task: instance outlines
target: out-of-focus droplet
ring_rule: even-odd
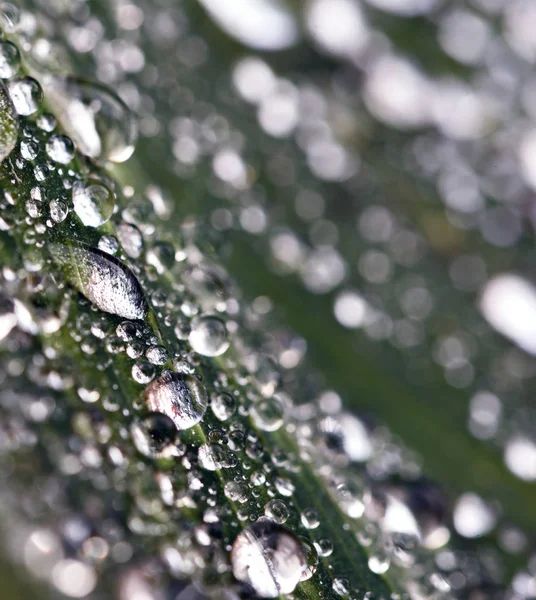
[[[203,419],[207,405],[207,392],[203,385],[193,376],[166,371],[146,388],[146,399],[149,410],[163,413],[170,417],[178,429],[182,430],[193,427]]]
[[[6,338],[15,326],[17,323],[17,318],[15,310],[15,306],[12,300],[6,296],[0,295],[0,341]]]
[[[72,198],[75,211],[78,216],[84,225],[92,227],[97,227],[103,224],[109,220],[113,212],[115,205],[115,201],[113,193],[101,182],[97,180],[90,179],[90,180],[76,183],[73,188],[72,193]]]
[[[0,43],[0,78],[5,79],[9,79],[17,73],[20,67],[21,61],[20,53],[17,47],[11,42],[6,41]]]
[[[268,431],[277,431],[282,425],[284,421],[284,404],[276,395],[268,398],[264,398],[254,404],[251,408],[251,415],[255,423],[261,430]]]
[[[19,130],[19,122],[14,107],[7,90],[4,84],[0,82],[0,163],[4,161],[9,155],[14,148],[17,142]]]
[[[232,547],[231,558],[233,573],[237,579],[250,585],[258,596],[269,598],[274,598],[282,594],[291,594],[299,582],[306,565],[304,551],[300,541],[289,529],[264,518],[245,528],[237,537]]]
[[[82,244],[70,246],[54,243],[49,245],[50,253],[57,264],[63,267],[66,276],[71,285],[90,300],[100,310],[129,319],[143,319],[147,311],[147,304],[140,284],[134,274],[119,260],[95,248]]]
[[[221,28],[234,38],[248,46],[260,50],[279,50],[290,47],[295,44],[299,36],[298,28],[293,15],[286,4],[281,0],[234,0],[230,4],[219,0],[198,0]]]
[[[143,249],[143,239],[140,230],[134,225],[129,223],[123,222],[116,229],[117,236],[127,256],[131,258],[139,258]]]
[[[103,85],[72,77],[65,77],[52,79],[48,85],[47,92],[52,102],[57,108],[57,115],[67,133],[75,142],[80,151],[93,158],[115,162],[124,162],[133,154],[137,135],[137,126],[135,117],[125,103],[111,90]]]
[[[155,412],[150,414],[135,422],[131,427],[131,433],[134,444],[139,452],[148,457],[155,458],[169,457],[178,454],[176,446],[178,436],[178,432],[174,423],[167,415]]]
[[[217,317],[209,316],[194,319],[189,337],[189,341],[195,352],[205,356],[218,356],[224,353],[228,349],[229,345],[227,330],[224,322]]]
[[[8,2],[2,2],[0,5],[0,25],[5,32],[11,33],[15,32],[20,21],[20,9],[12,3]]]
[[[9,81],[8,87],[10,96],[17,113],[22,116],[28,116],[36,112],[39,108],[43,98],[43,93],[40,84],[34,79],[30,77],[20,77]]]
[[[75,148],[73,142],[68,136],[62,135],[52,135],[46,143],[46,151],[48,156],[54,161],[61,164],[68,164],[74,156],[75,152]]]
[[[193,266],[185,269],[182,275],[182,278],[191,293],[195,295],[197,300],[204,310],[212,310],[227,299],[227,292],[225,284],[222,277],[213,269],[207,266]]]
[[[212,411],[218,420],[225,421],[229,419],[234,413],[236,409],[236,402],[235,398],[228,393],[224,392],[214,397],[211,402],[211,407]]]

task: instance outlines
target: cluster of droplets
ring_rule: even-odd
[[[237,456],[246,455],[245,462],[259,460],[263,452],[261,442],[241,424],[246,414],[261,432],[278,432],[286,422],[297,430],[300,449],[323,475],[331,495],[356,526],[352,532],[370,552],[369,569],[383,575],[395,564],[412,570],[415,550],[423,540],[425,547],[439,548],[449,538],[440,517],[427,534],[422,523],[406,511],[407,498],[394,486],[378,493],[361,478],[348,482],[338,474],[340,468],[353,463],[366,464],[367,476],[378,480],[408,468],[414,477],[419,467],[379,434],[377,439],[352,415],[326,408],[327,398],[319,400],[319,409],[304,406],[295,421],[289,395],[280,392],[278,370],[259,357],[241,356],[245,371],[238,376],[234,392],[225,380],[209,393],[195,368],[209,364],[204,357],[229,358],[229,337],[236,325],[224,313],[236,314],[238,303],[230,301],[220,275],[198,261],[202,251],[153,240],[154,224],[136,205],[118,211],[118,191],[112,182],[91,172],[82,180],[63,169],[73,161],[75,148],[91,158],[122,161],[132,153],[134,130],[121,102],[107,89],[68,79],[43,82],[43,89],[58,107],[57,117],[68,136],[56,131],[55,119],[42,112],[42,89],[36,78],[20,74],[15,52],[6,48],[5,86],[0,107],[4,121],[3,161],[15,150],[20,128],[25,138],[13,161],[21,176],[31,164],[36,185],[30,190],[24,208],[33,225],[25,232],[28,242],[45,234],[45,227],[61,223],[72,213],[84,226],[95,229],[111,221],[115,227],[90,243],[70,241],[49,247],[53,263],[65,270],[67,280],[97,308],[127,322],[97,319],[89,308],[86,320],[80,319],[72,336],[88,356],[104,346],[107,356],[100,366],[104,369],[119,356],[131,361],[132,381],[144,387],[142,406],[151,412],[134,421],[129,432],[137,450],[145,457],[178,459],[187,474],[186,490],[181,494],[169,475],[160,472],[155,479],[160,503],[192,510],[204,505],[204,526],[195,531],[195,545],[211,547],[210,526],[217,526],[224,515],[215,514],[216,486],[208,474],[226,472],[225,496],[238,506],[237,517],[245,525],[232,536],[231,568],[235,577],[266,597],[291,592],[298,582],[315,573],[318,556],[326,563],[337,549],[328,537],[317,537],[313,545],[298,539],[291,529],[315,531],[323,521],[314,509],[304,509],[297,526],[293,506],[295,463],[283,454],[270,457],[275,469],[287,472],[282,476],[256,469],[249,477],[235,473]],[[333,223],[324,218],[324,199],[312,193],[295,199],[297,217],[311,225],[312,252],[293,234],[281,232],[270,241],[270,258],[282,272],[296,271],[314,293],[332,292],[343,281],[349,269],[332,243],[340,235]],[[206,144],[202,152],[213,153],[214,189],[231,199],[249,186],[253,173],[237,149],[242,143],[236,132],[226,132],[226,122],[213,116],[198,123],[176,123],[174,153],[180,163],[197,151],[196,144]],[[424,280],[412,278],[407,284],[402,318],[396,321],[351,289],[338,294],[334,302],[335,317],[347,328],[365,326],[373,339],[388,338],[394,330],[402,347],[412,346],[433,303]],[[298,91],[287,79],[269,85],[270,104],[257,98],[259,124],[273,137],[287,137],[286,130],[273,130],[287,120],[288,131],[294,131]],[[422,240],[407,229],[398,227],[369,240],[386,246],[403,266],[420,261]],[[358,270],[373,290],[392,279],[393,262],[384,250],[364,251]],[[201,550],[189,547],[183,536],[178,544],[168,547],[163,556],[171,572],[190,577],[206,556]],[[188,430],[201,422],[210,403],[209,413],[225,426],[225,435],[215,428],[192,455],[179,440],[177,430]],[[254,190],[237,212],[240,226],[253,234],[266,230],[267,216]],[[447,373],[458,366],[465,342],[457,337],[439,342],[435,356]],[[179,275],[185,286],[145,298],[143,282],[165,280]],[[89,577],[81,564],[66,563],[53,579],[60,590],[69,594],[69,571]],[[175,348],[164,347],[151,325],[153,311],[178,340]],[[119,410],[118,405],[90,386],[77,390],[81,400]],[[358,595],[350,573],[340,573],[333,580],[333,590],[342,596]],[[379,219],[362,217],[358,226],[361,234],[387,228],[392,218],[384,213]],[[136,516],[129,521],[132,532],[160,532],[159,526]],[[136,54],[133,47],[123,49],[117,62],[135,72]],[[432,593],[446,593],[450,585],[436,572],[427,583]],[[140,18],[133,3],[131,11],[119,10],[124,27],[134,29]],[[45,193],[56,174],[60,176],[65,193],[52,199]],[[247,502],[265,487],[274,497],[251,510]],[[221,211],[212,218],[216,228],[225,229],[234,217],[230,211]],[[464,563],[444,555],[438,564],[459,575]],[[187,65],[204,54],[191,39],[183,58]],[[275,178],[284,182],[288,164],[284,160],[269,166]],[[38,272],[43,266],[36,253],[28,251],[25,268]],[[154,212],[167,210],[153,190],[146,195]],[[137,499],[146,517],[155,509],[149,497]],[[10,331],[16,324],[14,309],[7,307],[4,322]],[[127,267],[128,259],[143,257],[144,272]],[[83,456],[85,463],[95,465],[99,461],[89,446]],[[152,133],[159,127],[147,116],[142,122],[145,132]],[[110,452],[110,460],[119,467],[123,460],[118,452]],[[313,147],[304,142],[316,164],[323,165]],[[329,164],[337,166],[337,149],[332,147]],[[36,120],[38,135],[31,134],[27,121]],[[462,264],[455,277],[463,283],[465,270]],[[87,543],[97,554],[102,542]],[[361,528],[363,514],[374,524]],[[272,105],[280,111],[275,117],[267,112]],[[402,531],[392,525],[393,520],[406,526]],[[318,100],[314,93],[307,100],[314,105]],[[8,192],[5,206],[14,204]],[[316,440],[321,440],[321,452],[315,449]],[[320,150],[327,141],[320,136]],[[47,165],[38,161],[47,155]]]

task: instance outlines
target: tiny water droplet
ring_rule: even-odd
[[[146,399],[149,410],[163,413],[170,417],[179,430],[191,428],[202,420],[207,406],[207,392],[203,385],[193,376],[166,371],[146,388]]]
[[[40,84],[34,79],[30,77],[21,77],[11,80],[8,84],[10,96],[16,111],[19,115],[28,116],[36,112],[40,107],[43,97],[43,93]]]
[[[258,596],[266,598],[275,598],[281,594],[289,594],[293,592],[299,582],[306,565],[304,553],[301,542],[290,530],[283,526],[266,519],[262,519],[244,529],[236,538],[232,548],[231,561],[234,575],[237,579],[250,585]]]
[[[64,77],[51,79],[47,92],[57,108],[58,117],[68,135],[74,140],[80,151],[92,158],[120,162],[127,160],[133,153],[137,135],[137,125],[133,114],[123,101],[110,89],[103,85],[72,77]]]
[[[19,129],[19,123],[14,106],[11,100],[5,85],[0,82],[0,163],[4,161],[9,155],[14,148],[17,142]]]
[[[224,353],[228,349],[229,345],[227,330],[224,322],[217,317],[211,316],[195,318],[192,324],[192,328],[188,338],[191,345],[195,352],[205,356],[218,356]]]
[[[153,412],[131,425],[131,433],[134,444],[139,452],[146,456],[154,458],[169,457],[178,454],[175,446],[178,438],[178,431],[173,421],[165,414]]]
[[[17,47],[12,43],[7,41],[0,43],[0,78],[5,79],[9,79],[17,73],[20,67],[21,61],[20,53]]]
[[[49,245],[50,252],[56,263],[64,268],[66,276],[71,285],[90,300],[100,310],[129,319],[143,319],[147,311],[147,306],[141,286],[134,274],[119,260],[95,248],[82,244],[69,246],[62,244],[54,243]]]
[[[72,197],[75,211],[78,216],[84,225],[92,227],[97,227],[103,224],[109,220],[113,212],[115,205],[114,195],[103,183],[98,180],[91,179],[84,182],[78,182],[73,186]]]

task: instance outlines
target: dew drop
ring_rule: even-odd
[[[140,230],[134,225],[129,223],[123,222],[117,228],[116,232],[119,240],[127,256],[131,258],[139,258],[143,249],[143,239]]]
[[[205,356],[218,356],[224,353],[228,349],[229,345],[227,330],[224,322],[217,317],[211,316],[206,316],[194,319],[189,337],[189,341],[194,351]]]
[[[119,260],[95,248],[82,244],[69,246],[62,244],[54,243],[49,245],[50,252],[56,263],[64,268],[67,279],[72,286],[85,296],[100,310],[129,319],[143,319],[147,311],[147,304],[140,284],[134,274]]]
[[[212,399],[211,406],[212,411],[218,420],[225,421],[229,419],[234,413],[236,409],[236,402],[234,398],[229,394],[224,392],[216,396]]]
[[[193,376],[165,371],[161,376],[146,388],[146,399],[149,410],[164,413],[172,419],[178,429],[182,430],[193,427],[203,419],[207,405],[207,392],[203,385]]]
[[[131,435],[135,446],[139,452],[146,456],[153,458],[169,457],[178,454],[176,447],[178,436],[178,432],[174,423],[167,415],[155,412],[148,415],[131,425]]]
[[[196,296],[197,300],[204,310],[212,310],[225,301],[228,295],[226,287],[222,277],[213,269],[207,266],[195,266],[186,268],[183,273],[182,277],[190,292]]]
[[[251,415],[256,425],[264,431],[277,431],[282,425],[284,421],[284,407],[282,402],[278,397],[274,396],[273,397],[262,399],[251,407]]]
[[[8,33],[13,33],[15,32],[20,21],[20,9],[12,3],[8,2],[2,2],[0,5],[0,24],[4,30]]]
[[[8,85],[11,98],[16,111],[19,115],[28,116],[36,112],[39,108],[43,98],[43,93],[41,87],[37,81],[30,77],[23,77],[11,80]]]
[[[74,156],[75,152],[75,147],[73,142],[68,136],[62,135],[52,135],[46,144],[46,154],[54,161],[61,164],[68,164]]]
[[[289,510],[286,504],[282,500],[276,499],[272,499],[266,504],[265,509],[265,515],[270,519],[276,523],[281,524],[285,523],[289,516]]]
[[[50,216],[53,221],[57,223],[64,221],[68,214],[68,209],[67,205],[63,200],[55,199],[50,202],[49,208],[50,212]]]
[[[4,161],[14,148],[17,142],[19,129],[19,124],[15,110],[5,85],[0,82],[0,163]]]
[[[103,224],[109,220],[113,212],[115,204],[115,200],[111,191],[101,182],[97,180],[91,179],[87,181],[77,183],[73,186],[72,197],[74,208],[76,213],[84,225],[92,227],[97,227]]]
[[[290,530],[283,526],[266,519],[262,519],[244,529],[237,537],[232,547],[231,558],[233,573],[237,579],[250,585],[258,596],[269,598],[275,598],[281,594],[291,594],[299,582],[303,572],[306,567],[306,562],[302,545],[300,541]]]
[[[0,78],[5,79],[9,79],[17,73],[20,67],[21,61],[20,53],[17,47],[12,43],[7,41],[0,43]]]
[[[63,77],[52,80],[48,92],[58,111],[58,117],[67,133],[75,142],[81,152],[95,159],[109,160],[113,162],[124,162],[132,155],[137,137],[137,125],[133,114],[123,101],[112,91],[103,85],[72,77]]]

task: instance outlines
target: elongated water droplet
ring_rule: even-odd
[[[191,428],[201,421],[205,413],[207,405],[207,393],[203,385],[193,376],[165,371],[160,377],[149,385],[146,390],[146,399],[149,410],[163,413],[172,419],[177,428],[181,430]]]
[[[82,244],[69,246],[62,244],[54,243],[49,245],[50,252],[56,263],[64,268],[66,277],[73,287],[85,296],[101,310],[129,319],[143,319],[147,311],[147,304],[140,284],[134,274],[119,260],[95,248]]]
[[[11,153],[17,142],[19,129],[19,124],[15,110],[8,93],[6,86],[0,82],[0,163],[4,161],[7,156]]]
[[[91,179],[87,181],[76,183],[72,191],[72,198],[75,211],[78,216],[84,225],[92,227],[97,227],[103,224],[109,220],[113,212],[115,204],[114,194],[102,183],[98,180]]]
[[[46,91],[57,108],[57,115],[67,133],[75,142],[81,152],[93,158],[115,162],[123,162],[132,155],[137,137],[137,125],[133,114],[123,101],[111,90],[103,85],[72,77],[64,77],[51,80]]]
[[[300,541],[290,530],[283,526],[266,519],[262,519],[244,529],[237,537],[232,547],[231,558],[233,573],[237,579],[250,585],[258,596],[266,598],[274,598],[281,594],[291,594],[300,580],[303,572],[307,565],[302,545]]]

